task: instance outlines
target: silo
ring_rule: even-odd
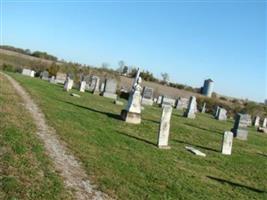
[[[208,97],[211,97],[213,92],[214,82],[213,80],[209,79],[208,79],[204,81],[203,90],[202,89],[202,94]]]

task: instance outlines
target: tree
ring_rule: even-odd
[[[165,72],[166,73],[161,73],[162,78],[163,80],[164,85],[165,84],[169,82],[169,74]]]
[[[129,67],[125,66],[124,65],[122,73],[125,74],[129,73],[128,72],[128,68]]]
[[[101,66],[102,69],[108,69],[109,65],[108,63],[104,62],[103,62]]]

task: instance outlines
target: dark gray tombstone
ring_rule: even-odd
[[[153,105],[153,90],[154,92],[153,88],[148,87],[144,87],[142,94],[142,99],[141,101],[142,105]]]
[[[234,137],[236,137],[238,139],[243,140],[247,140],[248,132],[247,128],[248,124],[248,119],[250,116],[246,114],[242,114],[238,113],[236,116],[234,127],[233,126],[232,132],[234,133]]]
[[[117,81],[113,79],[106,79],[105,82],[105,87],[103,95],[105,97],[113,99],[117,99],[117,93],[116,95],[117,85]]]

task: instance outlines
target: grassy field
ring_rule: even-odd
[[[36,130],[29,113],[24,108],[21,100],[13,90],[9,82],[0,75],[0,187],[0,199],[8,199],[12,200],[19,199],[26,199],[24,200],[33,199],[33,200],[40,199],[71,199],[71,196],[65,190],[63,186],[63,182],[54,171],[50,161],[47,157],[44,151],[44,147],[35,134]]]
[[[81,98],[71,97],[70,93],[64,92],[62,85],[54,85],[38,79],[30,78],[17,74],[10,74],[24,86],[42,109],[50,125],[54,127],[61,139],[65,141],[72,152],[82,161],[83,165],[91,179],[104,191],[110,195],[124,200],[129,199],[266,199],[267,181],[267,136],[256,132],[254,128],[250,127],[248,141],[234,140],[232,156],[221,155],[220,149],[223,132],[232,128],[234,121],[221,122],[214,120],[212,116],[200,113],[195,120],[183,118],[181,113],[174,109],[171,123],[170,150],[161,150],[156,147],[161,108],[155,107],[146,107],[142,114],[142,123],[138,125],[127,124],[119,119],[119,114],[123,106],[114,105],[112,100],[99,96],[95,96],[89,93],[80,93],[75,90],[70,91],[81,94]],[[185,145],[191,145],[196,147],[207,154],[206,158],[196,156],[185,150]]]

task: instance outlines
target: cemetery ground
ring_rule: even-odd
[[[223,133],[233,127],[233,120],[217,121],[211,115],[198,113],[196,119],[189,119],[182,117],[183,113],[174,109],[172,115],[169,146],[171,146],[170,150],[158,149],[156,145],[161,110],[158,106],[146,107],[142,112],[142,123],[138,125],[128,124],[121,120],[119,115],[124,106],[115,105],[112,100],[88,92],[81,93],[74,89],[68,93],[63,91],[63,86],[51,84],[45,81],[16,74],[8,73],[14,78],[25,88],[44,113],[49,125],[55,128],[60,139],[66,143],[69,150],[79,159],[90,178],[100,189],[114,198],[123,199],[267,199],[267,135],[257,132],[253,127],[249,128],[248,141],[234,139],[232,155],[228,156],[220,154],[221,142]],[[1,100],[8,99],[14,113],[14,119],[4,119],[6,126],[13,126],[13,129],[1,132],[1,137],[15,141],[10,144],[21,141],[21,145],[34,145],[29,140],[36,141],[41,150],[37,152],[37,159],[46,160],[37,167],[46,167],[44,171],[49,172],[49,159],[44,157],[44,153],[36,137],[30,120],[23,121],[17,117],[21,114],[23,109],[19,103],[19,98],[13,98],[11,86],[5,83],[9,89],[1,96]],[[63,190],[60,179],[57,175],[51,172],[54,176],[44,176],[50,181],[50,185],[46,185],[46,191],[50,191],[60,198]],[[185,150],[185,146],[193,146],[206,153],[208,157],[198,157]],[[29,168],[15,166],[24,173],[19,173],[14,177],[19,177],[28,172]],[[16,137],[26,137],[19,140],[7,137],[12,134]],[[73,97],[69,93],[78,93],[81,98]],[[29,146],[33,150],[28,152],[36,155],[33,147]],[[23,190],[31,189],[20,185]],[[9,158],[13,152],[7,152]],[[37,178],[31,176],[32,180]],[[10,174],[15,173],[10,170]]]

